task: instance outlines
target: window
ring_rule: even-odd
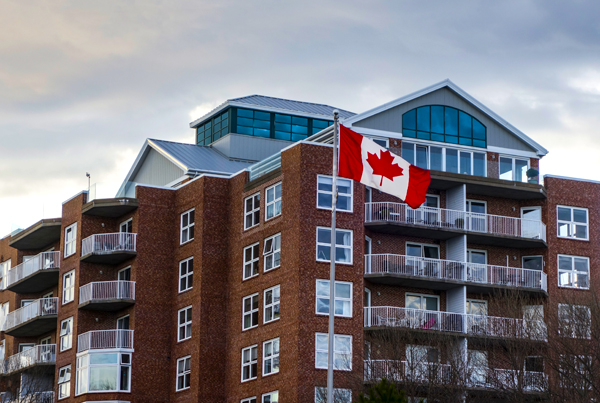
[[[71,365],[70,365],[60,368],[59,372],[58,385],[58,399],[65,398],[70,396],[70,391],[71,369]]]
[[[74,300],[74,286],[75,274],[74,270],[63,275],[63,305]]]
[[[279,372],[279,338],[275,338],[277,339],[270,340],[263,343],[263,376],[274,374]]]
[[[483,300],[467,299],[466,302],[466,314],[473,315],[479,315],[483,316],[487,315],[488,310],[487,309],[487,301]]]
[[[333,393],[334,403],[352,403],[352,391],[349,389],[333,388]],[[315,387],[315,403],[327,403],[327,387]]]
[[[591,336],[591,311],[589,307],[580,305],[559,304],[558,307],[559,329],[559,334],[564,337],[579,338],[589,339]]]
[[[335,261],[338,263],[343,263],[352,264],[353,257],[352,250],[352,231],[350,230],[336,229],[335,252]],[[317,261],[329,262],[331,258],[331,228],[317,227]]]
[[[195,214],[195,210],[191,209],[181,214],[181,225],[180,240],[180,244],[183,244],[194,239]]]
[[[334,369],[352,371],[352,336],[346,335],[334,335]],[[316,333],[315,364],[315,368],[320,369],[327,369],[328,365],[328,333]]]
[[[131,279],[131,266],[127,267],[118,271],[118,280],[121,281],[130,281]]]
[[[244,268],[243,279],[245,280],[258,275],[259,271],[259,242],[244,248]]]
[[[499,161],[499,178],[504,180],[508,180],[520,182],[527,182],[527,175],[526,173],[528,169],[529,161],[528,159],[521,159],[517,158],[500,156]]]
[[[119,391],[126,392],[130,392],[131,354],[127,353],[92,353],[86,354],[77,358],[77,370],[76,395],[89,392],[115,392]]]
[[[486,177],[486,154],[467,150],[461,150],[452,148],[424,145],[402,141],[402,158],[412,164],[420,167],[426,169]]]
[[[76,247],[77,227],[77,223],[75,223],[65,228],[64,249],[64,258],[70,256],[76,252]]]
[[[589,278],[589,258],[585,257],[562,255],[558,255],[558,285],[562,287],[582,288],[586,289],[589,288],[588,280]]]
[[[255,345],[242,349],[242,373],[241,380],[242,382],[254,379],[256,379],[257,375],[257,345]]]
[[[334,308],[335,316],[348,317],[352,317],[352,282],[335,281],[335,295]],[[327,315],[329,314],[330,280],[316,280],[316,313]]]
[[[281,194],[282,192],[282,185],[283,184],[279,183],[266,189],[266,220],[270,219],[281,214],[281,210],[282,198]]]
[[[279,114],[275,114],[274,122],[275,126],[275,138],[283,140],[299,141],[307,138],[308,132],[309,119],[301,117],[292,116]],[[327,122],[323,121],[312,121],[314,126],[316,122],[324,122],[316,125],[318,126],[326,126],[322,128],[328,127]],[[323,130],[316,127],[318,131]],[[313,129],[313,134],[316,133]]]
[[[278,284],[277,286],[264,290],[264,314],[263,318],[265,324],[266,323],[279,319],[280,315],[280,287]]]
[[[11,268],[11,259],[8,259],[0,264],[0,274],[2,277],[0,284],[0,289],[2,290],[6,289],[7,285],[8,277],[8,272]]]
[[[561,383],[561,387],[570,388],[574,388],[582,390],[586,389],[591,390],[595,382],[595,377],[596,369],[593,360],[591,356],[577,355],[560,355],[559,366],[559,376]]]
[[[405,307],[409,309],[415,309],[435,311],[439,311],[439,297],[434,295],[408,294],[408,292],[405,296]]]
[[[240,403],[257,403],[257,399],[256,397],[252,397],[250,398],[242,399]]]
[[[237,133],[262,137],[271,137],[271,113],[267,112],[237,108]]]
[[[184,390],[190,388],[191,359],[191,355],[177,360],[177,380],[176,391]]]
[[[8,315],[9,311],[9,303],[7,302],[0,306],[0,329],[4,327],[7,315]]]
[[[179,267],[179,293],[189,290],[193,287],[193,257],[184,260],[180,262]]]
[[[243,298],[243,330],[246,330],[258,326],[258,293],[257,293]]]
[[[132,223],[132,219],[130,219],[120,224],[119,228],[120,228],[119,232],[124,233],[131,233],[133,232]]]
[[[260,218],[260,192],[246,198],[244,202],[244,206],[245,210],[244,215],[245,218],[244,223],[244,228],[245,230],[255,226],[259,224]]]
[[[279,403],[278,395],[279,395],[278,391],[274,391],[262,395],[262,403]]]
[[[432,105],[428,106],[422,106],[411,110],[403,114],[402,119],[402,131],[403,137],[410,138],[415,138],[434,141],[478,147],[485,148],[487,144],[486,141],[486,128],[480,121],[468,114],[462,111],[452,107],[437,105]]]
[[[192,332],[192,306],[189,306],[178,311],[178,341],[182,341],[191,338]]]
[[[60,339],[60,351],[64,351],[71,348],[72,346],[73,321],[73,316],[61,322]]]
[[[557,215],[558,237],[571,238],[584,240],[588,240],[588,210],[584,208],[578,208],[563,206],[557,206]]]
[[[0,361],[4,360],[5,358],[5,340],[1,340],[0,343]]]
[[[522,267],[525,269],[540,271],[543,271],[543,256],[539,255],[541,256],[523,256],[522,259]]]
[[[333,197],[333,179],[329,176],[318,175],[317,180],[317,208],[331,210]],[[353,212],[353,200],[352,196],[353,192],[353,185],[351,180],[338,177],[337,182],[338,200],[337,198],[336,210],[344,212]]]
[[[124,330],[128,330],[129,328],[129,322],[130,316],[128,315],[122,317],[117,319],[117,324],[116,328],[119,329]]]
[[[281,242],[281,234],[277,234],[264,240],[264,248],[263,252],[264,258],[264,271],[266,272],[280,266]]]

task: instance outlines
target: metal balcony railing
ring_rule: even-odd
[[[447,364],[423,362],[413,363],[407,361],[393,360],[365,360],[364,376],[366,381],[378,381],[385,377],[388,381],[401,382],[432,383],[439,384],[448,384],[451,379],[451,373],[452,369],[451,365]]]
[[[44,392],[37,392],[29,393],[18,398],[17,399],[1,400],[4,403],[55,403],[54,396],[55,396],[53,391],[46,391]]]
[[[136,248],[137,234],[133,233],[123,233],[95,234],[82,240],[82,256],[90,254],[110,254],[116,252],[136,252]]]
[[[95,349],[133,349],[133,337],[134,331],[132,330],[118,329],[108,330],[92,331],[79,335],[78,338],[77,352]]]
[[[56,344],[45,344],[43,345],[37,345],[20,353],[14,355],[5,360],[4,363],[3,373],[7,374],[25,369],[35,365],[53,365],[56,361]]]
[[[546,240],[546,226],[541,221],[519,218],[478,213],[429,207],[421,207],[414,210],[404,203],[381,202],[365,203],[365,223],[381,221],[444,229],[465,230],[469,232],[482,233],[494,235],[519,237],[521,238]]]
[[[57,315],[58,305],[58,298],[55,297],[51,298],[42,298],[34,301],[23,307],[9,313],[6,317],[4,329],[7,331],[24,323],[36,318],[52,315]]]
[[[434,280],[451,280],[478,284],[507,286],[519,288],[529,288],[547,291],[547,275],[541,271],[535,270],[455,261],[390,254],[373,254],[365,256],[365,274],[390,274],[415,277]]]
[[[90,301],[99,301],[122,300],[135,300],[135,282],[129,281],[108,281],[104,282],[92,282],[80,287],[79,298],[79,305]]]
[[[539,341],[547,341],[546,325],[543,321],[465,314],[386,306],[380,307],[364,307],[364,313],[365,327],[397,327],[433,331],[439,331],[486,337],[529,339]]]
[[[14,267],[8,271],[7,282],[7,287],[9,287],[13,284],[37,272],[50,269],[60,268],[60,251],[53,251],[51,252],[43,252],[20,264]]]

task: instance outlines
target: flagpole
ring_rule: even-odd
[[[338,192],[337,191],[338,161],[338,146],[339,114],[338,110],[333,110],[334,120],[333,147],[333,167],[332,190],[332,216],[331,223],[330,270],[329,315],[328,350],[327,396],[327,403],[334,403],[333,396],[333,376],[334,354],[334,320],[335,314],[334,310],[335,290],[335,271],[336,249],[336,209]]]

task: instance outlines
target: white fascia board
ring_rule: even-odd
[[[521,157],[534,158],[538,159],[540,156],[536,152],[530,151],[519,150],[506,148],[493,146],[488,146],[486,151],[498,153],[502,156],[516,156]]]
[[[149,147],[149,139],[146,139],[142,147],[130,169],[118,191],[117,194],[121,194],[125,189],[128,182],[130,182],[133,175],[137,172],[139,163],[143,158],[147,152]]]
[[[155,151],[159,152],[162,156],[166,158],[185,172],[189,170],[189,168],[181,163],[179,160],[175,159],[172,155],[165,151],[152,141],[153,140],[147,139],[148,143]]]
[[[547,174],[542,176],[545,178],[553,178],[565,180],[576,181],[592,183],[596,184],[600,184],[600,181],[587,179],[570,177],[555,175],[551,174]]]
[[[537,150],[537,155],[541,157],[547,154],[548,150],[546,149],[512,125],[451,81],[447,79],[405,96],[349,118],[344,122],[348,125],[375,115],[382,112],[447,86],[497,122],[526,143]]]
[[[88,191],[86,190],[84,190],[80,192],[71,197],[63,202],[62,205],[66,204],[67,203],[80,195],[84,194],[88,194]]]

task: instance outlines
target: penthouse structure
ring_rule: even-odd
[[[332,197],[332,106],[257,96],[232,99],[190,125],[195,131],[196,145],[147,139],[115,198],[99,200],[84,190],[63,203],[61,218],[43,220],[0,241],[2,359],[0,383],[4,401],[51,402],[221,402],[226,403],[325,402],[330,258],[337,259],[335,307],[335,368],[336,402],[352,402],[365,387],[384,377],[397,383],[412,398],[435,400],[440,392],[458,401],[503,400],[512,392],[533,400],[544,400],[555,383],[547,356],[553,316],[570,320],[584,308],[570,303],[574,294],[587,295],[593,291],[599,248],[591,241],[599,226],[597,204],[600,187],[596,182],[548,176],[539,184],[539,161],[547,150],[448,80],[357,115],[340,109],[341,122],[416,165],[431,170],[432,180],[425,205],[415,211],[399,200],[349,180],[339,179],[335,245],[333,252],[330,228]]]

